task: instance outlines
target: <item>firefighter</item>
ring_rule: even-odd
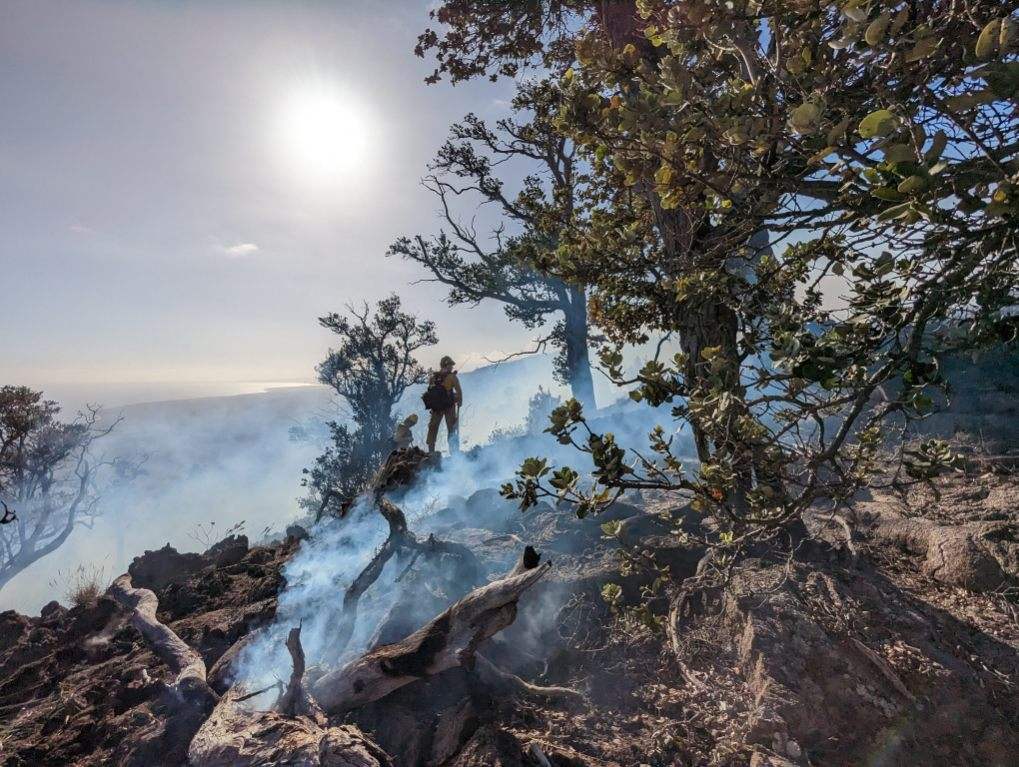
[[[455,363],[451,357],[445,356],[441,359],[439,371],[432,373],[429,380],[429,385],[423,397],[424,403],[430,414],[426,440],[429,452],[435,452],[435,445],[441,421],[445,420],[447,428],[450,453],[459,453],[459,434],[458,430],[459,410],[462,404],[462,391],[455,367]]]

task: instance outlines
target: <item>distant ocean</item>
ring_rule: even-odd
[[[105,411],[135,404],[262,393],[270,390],[317,385],[310,382],[294,381],[250,381],[234,382],[213,381],[201,382],[86,383],[82,384],[64,383],[45,385],[29,384],[44,391],[46,397],[58,402],[66,415],[72,415],[87,404],[101,405]]]

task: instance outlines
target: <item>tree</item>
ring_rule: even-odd
[[[393,409],[410,386],[424,382],[427,374],[413,355],[420,349],[437,343],[433,322],[420,320],[402,311],[399,297],[394,294],[378,302],[373,314],[367,304],[360,309],[348,306],[348,315],[331,313],[318,321],[341,338],[340,346],[331,350],[317,369],[320,382],[331,387],[349,409],[353,427],[335,422],[329,423],[331,443],[311,468],[305,470],[303,484],[311,489],[312,495],[303,505],[315,509],[319,517],[325,513],[340,514],[367,486],[378,466],[382,464],[391,447],[395,424]]]
[[[60,409],[56,402],[43,399],[43,393],[23,386],[2,386],[0,390],[0,496],[8,522],[0,527],[0,589],[36,561],[58,549],[78,526],[90,527],[98,512],[101,475],[108,470],[117,471],[124,466],[123,461],[95,458],[92,449],[96,441],[109,434],[119,422],[119,418],[105,426],[100,424],[100,411],[91,407],[70,423],[58,421]]]
[[[529,502],[544,492],[579,498],[582,511],[597,507],[628,486],[691,491],[697,506],[723,522],[728,544],[770,534],[798,520],[802,510],[818,502],[843,503],[880,468],[875,456],[892,425],[907,437],[910,423],[930,412],[932,390],[943,386],[937,362],[944,353],[1015,336],[1010,309],[1016,296],[1017,134],[1014,105],[1019,83],[1014,26],[999,3],[704,2],[535,3],[514,7],[544,33],[526,44],[504,25],[510,4],[453,0],[436,11],[448,30],[423,34],[418,52],[436,51],[442,73],[458,79],[571,57],[564,79],[566,104],[555,123],[593,164],[588,223],[543,268],[566,279],[582,273],[590,280],[592,316],[617,346],[663,332],[678,337],[680,352],[670,360],[654,359],[635,378],[623,379],[619,348],[607,349],[602,359],[617,384],[634,387],[631,396],[654,405],[673,402],[675,418],[691,427],[699,453],[697,469],[684,468],[661,429],[651,434],[650,453],[630,461],[611,435],[592,434],[577,403],[568,403],[553,415],[552,433],[592,455],[599,493],[579,493],[577,472],[531,461],[508,493]],[[950,457],[944,444],[929,442],[907,447],[894,481],[926,479]],[[772,250],[752,246],[751,238],[765,230]]]
[[[574,143],[554,130],[552,123],[559,107],[560,93],[554,82],[544,81],[521,84],[512,103],[515,115],[528,114],[526,122],[512,118],[499,120],[495,131],[473,113],[451,128],[451,138],[442,146],[423,184],[439,198],[448,230],[429,240],[421,236],[399,238],[388,252],[424,265],[433,280],[449,287],[448,303],[475,305],[486,298],[504,303],[507,316],[531,329],[543,326],[550,315],[561,315],[550,334],[537,341],[535,353],[549,344],[557,350],[556,377],[570,385],[574,397],[590,409],[596,405],[589,356],[589,338],[586,290],[581,286],[535,269],[533,265],[555,252],[577,220],[576,198],[586,178],[576,164]],[[492,235],[492,247],[483,243],[473,225],[461,223],[451,209],[451,199],[470,193],[479,194],[484,204],[496,205],[504,220]],[[525,178],[517,196],[507,193],[504,182],[494,174],[497,166],[523,161],[535,171]],[[507,235],[506,224],[520,230]]]

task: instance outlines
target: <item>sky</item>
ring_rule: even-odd
[[[498,354],[528,347],[532,332],[507,322],[498,305],[448,309],[440,286],[410,284],[423,275],[415,265],[385,258],[386,247],[399,235],[437,231],[437,202],[418,182],[451,123],[471,111],[492,120],[506,113],[507,85],[426,86],[430,66],[412,53],[415,37],[428,23],[425,0],[259,0],[4,0],[0,5],[0,290],[0,381],[43,388],[152,382],[309,381],[331,340],[317,316],[397,291],[410,310],[436,321],[441,344],[423,357],[452,353],[465,368]]]

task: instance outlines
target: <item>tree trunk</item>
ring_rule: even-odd
[[[739,324],[735,311],[719,296],[700,295],[676,302],[674,310],[674,328],[678,330],[680,347],[686,357],[684,374],[688,391],[687,400],[707,395],[716,384],[713,378],[718,377],[721,389],[730,395],[734,402],[741,403],[746,399],[741,379],[741,363],[738,346]],[[736,473],[734,486],[730,501],[738,516],[747,514],[747,495],[753,487],[754,478],[752,447],[745,443],[736,429],[736,418],[728,418],[719,426],[708,428],[693,416],[690,421],[699,461],[705,462],[715,457],[726,457]],[[663,209],[655,193],[649,190],[670,271],[677,278],[693,270],[698,243],[710,240],[710,223],[706,220],[696,224],[681,210]],[[713,349],[712,360],[703,356],[706,349]],[[715,367],[713,360],[716,356],[722,363],[721,368]]]
[[[589,354],[588,322],[586,298],[584,288],[572,287],[568,290],[570,294],[570,305],[565,311],[565,340],[566,370],[573,397],[588,411],[596,409],[596,403]]]

